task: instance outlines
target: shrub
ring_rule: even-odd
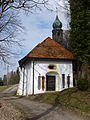
[[[86,79],[78,79],[77,84],[78,89],[81,89],[79,90],[84,91],[88,89],[88,80]]]

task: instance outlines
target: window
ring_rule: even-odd
[[[45,78],[46,77],[42,76],[42,89],[44,92],[44,82]]]
[[[90,14],[90,0],[88,0],[88,11]]]
[[[48,68],[51,69],[56,69],[56,66],[54,65],[49,65]]]
[[[38,88],[40,91],[41,87],[41,78],[40,80],[41,76],[39,74],[38,79]]]
[[[60,32],[58,32],[58,36],[60,36]]]
[[[90,71],[90,59],[88,59],[88,68]]]
[[[70,76],[68,74],[67,79],[68,89],[70,86]]]
[[[62,74],[62,87],[65,88],[65,74]]]

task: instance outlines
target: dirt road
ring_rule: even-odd
[[[7,96],[0,98],[6,100],[7,100],[13,104],[17,107],[21,109],[25,114],[26,118],[26,120],[90,120],[90,118],[85,118],[79,114],[76,114],[66,110],[61,107],[61,108],[57,106],[47,104],[33,101],[25,99],[26,98],[20,98],[12,96],[10,96],[10,90],[9,92],[9,96],[7,95],[9,97],[5,97]],[[6,93],[5,94],[6,96]]]
[[[53,106],[48,104],[37,102],[24,99],[16,99],[10,100],[11,102],[20,108],[25,112],[27,119],[28,120],[89,120],[89,118],[84,118],[78,114],[78,115],[64,109],[64,110],[61,108],[57,106]]]

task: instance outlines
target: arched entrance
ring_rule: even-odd
[[[48,72],[46,75],[46,91],[55,91],[56,89],[56,79],[58,74],[55,72]]]

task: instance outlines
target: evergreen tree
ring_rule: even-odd
[[[82,62],[83,63],[86,61],[90,60],[90,12],[89,8],[90,4],[90,0],[70,0],[70,4],[71,18],[71,25],[70,23],[71,29],[71,35],[70,33],[71,37],[70,35],[71,39],[71,43],[72,51],[73,52],[76,59],[77,64],[78,68],[80,68],[81,71]]]
[[[0,86],[3,86],[2,76],[1,78],[0,76]]]
[[[7,85],[7,75],[4,75],[3,80],[4,85]]]
[[[0,81],[2,81],[2,77],[0,77]]]
[[[20,83],[19,82],[19,71],[17,67],[17,70],[15,72],[11,71],[11,76],[9,80],[9,84],[11,85]]]

